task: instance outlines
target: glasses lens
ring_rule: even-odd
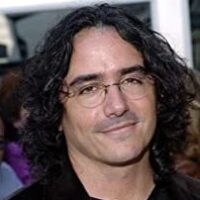
[[[135,76],[136,75],[131,75],[125,78],[125,79],[121,81],[120,86],[121,91],[123,92],[128,99],[135,100],[139,99],[143,97],[147,94],[148,86],[149,84],[148,79],[145,75],[141,75]]]
[[[105,91],[104,87],[99,85],[95,85],[95,87],[93,86],[89,86],[92,88],[88,89],[90,88],[85,88],[83,93],[81,90],[81,94],[79,91],[79,93],[76,97],[78,102],[83,106],[89,108],[93,108],[97,106],[103,102],[104,100],[105,95]]]
[[[76,89],[74,93],[73,97],[75,97],[78,103],[83,106],[89,108],[93,108],[99,105],[104,101],[106,94],[107,88],[108,90],[110,86],[117,86],[125,96],[127,99],[134,100],[139,99],[143,97],[147,94],[148,86],[149,85],[148,78],[145,77],[140,75],[141,76],[130,75],[118,83],[114,83],[110,85],[105,85],[101,83],[93,83]]]
[[[125,95],[126,95],[128,99],[130,99],[134,100],[139,99],[145,96],[146,94],[146,86],[143,82],[142,84],[123,84],[121,85],[121,89]]]

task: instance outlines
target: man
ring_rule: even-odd
[[[191,77],[184,62],[175,53],[164,39],[135,18],[128,16],[123,10],[107,5],[81,8],[70,14],[51,30],[42,49],[29,62],[25,70],[24,84],[20,87],[25,101],[23,105],[29,114],[25,128],[23,141],[26,152],[32,163],[34,171],[37,176],[37,181],[31,186],[10,199],[43,200],[65,200],[101,199],[110,200],[143,200],[200,199],[200,186],[199,182],[174,172],[171,166],[171,156],[179,147],[180,140],[184,139],[185,130],[188,120],[187,106],[192,99],[191,89],[188,91],[184,84],[185,80]]]

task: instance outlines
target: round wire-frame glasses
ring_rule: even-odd
[[[75,98],[76,101],[81,105],[88,108],[92,108],[96,107],[104,102],[106,95],[108,92],[109,87],[114,86],[118,87],[119,91],[123,94],[127,101],[128,100],[137,100],[142,98],[146,96],[148,92],[149,87],[152,83],[152,77],[148,75],[144,74],[141,76],[129,76],[123,79],[119,82],[117,83],[107,84],[107,85],[102,82],[98,82],[90,83],[80,87],[68,89],[65,91],[60,91],[65,94],[65,98],[69,99],[70,98]]]

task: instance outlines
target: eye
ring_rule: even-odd
[[[144,84],[143,83],[143,81],[141,77],[128,77],[122,80],[122,84],[127,85]]]
[[[84,86],[79,89],[78,92],[79,95],[90,95],[94,94],[99,91],[100,88],[99,85],[95,84],[89,84],[91,85]]]

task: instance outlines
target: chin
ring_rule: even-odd
[[[132,153],[128,152],[130,153],[121,153],[114,156],[111,157],[113,158],[108,158],[107,161],[108,164],[114,166],[123,166],[135,164],[141,162],[144,158],[145,160],[146,156],[148,153],[147,149],[142,150],[136,149],[138,150],[132,151]]]

